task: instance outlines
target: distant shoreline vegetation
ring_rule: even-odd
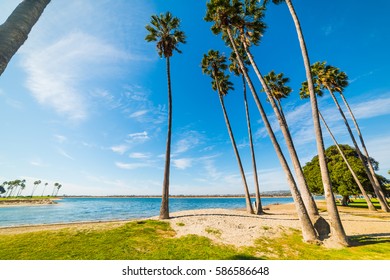
[[[35,198],[28,197],[24,198],[20,198],[0,198],[0,206],[14,206],[43,205],[56,204],[57,202],[56,203],[57,198],[43,198],[39,197]]]

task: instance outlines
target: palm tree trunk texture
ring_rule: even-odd
[[[299,20],[292,4],[291,0],[285,0],[295,25],[302,54],[310,96],[315,135],[316,137],[317,148],[322,179],[329,218],[333,237],[341,244],[345,246],[349,246],[349,242],[342,224],[332,192],[332,187],[329,172],[326,161],[324,144],[319,118],[317,101],[313,83],[309,58],[305,42]]]
[[[160,212],[160,219],[169,219],[169,190],[170,168],[170,164],[171,144],[172,122],[172,93],[171,89],[170,68],[170,58],[166,56],[166,69],[167,73],[168,91],[168,126],[166,146],[165,167],[164,172],[164,176],[162,192],[162,198]]]
[[[264,123],[282,167],[286,175],[287,179],[294,201],[299,219],[301,224],[302,230],[302,234],[305,241],[309,242],[317,240],[317,235],[315,231],[301,196],[290,169],[277,140],[271,126],[263,107],[258,97],[252,82],[245,68],[242,60],[238,52],[232,36],[231,32],[229,28],[227,28],[227,32],[232,46],[237,57],[240,67],[245,78],[251,91]]]
[[[346,99],[342,93],[340,93],[340,95],[349,112],[350,116],[351,115],[354,125],[356,129],[362,146],[366,157],[367,157],[368,160],[370,157],[365,144],[360,128],[354,115]],[[370,171],[376,185],[380,186],[380,184],[378,180],[373,167],[371,161],[366,162],[368,163],[369,171]],[[385,198],[385,196],[381,188],[379,188],[379,190],[383,197]]]
[[[246,88],[246,84],[245,77],[241,74],[243,85],[243,92],[245,109],[247,122],[248,132],[249,141],[251,153],[252,163],[254,178],[256,202],[256,208],[255,210],[257,215],[263,214],[264,213],[262,207],[260,195],[259,180],[258,181],[257,167],[255,154],[254,150],[253,139],[252,135],[251,122],[248,105],[247,100]]]
[[[226,110],[224,103],[223,97],[219,90],[218,81],[216,81],[218,89],[218,92],[219,98],[223,112],[225,121],[231,141],[234,151],[237,160],[241,175],[244,186],[246,205],[247,212],[251,214],[255,214],[254,213],[250,197],[250,195],[242,163],[237,147],[228,116]]]
[[[341,149],[338,143],[330,129],[320,111],[319,113],[320,117],[323,123],[327,129],[339,152],[347,166],[353,177],[367,203],[369,210],[373,211],[377,211],[370,199],[361,183],[356,174],[350,165],[344,153]]]
[[[1,76],[13,56],[24,43],[26,41],[31,30],[43,12],[45,8],[50,2],[50,0],[24,0],[18,5],[12,13],[2,25],[0,25],[0,76]]]
[[[380,191],[380,186],[376,184],[371,173],[368,168],[366,164],[362,154],[354,136],[344,113],[334,94],[330,88],[328,86],[328,91],[329,91],[335,104],[338,109],[347,128],[349,134],[353,143],[360,160],[361,160],[364,167],[366,173],[374,190],[383,211],[388,212],[390,212],[390,209],[386,202],[384,197]],[[367,158],[367,162],[371,161],[369,160],[371,159]]]

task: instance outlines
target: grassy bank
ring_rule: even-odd
[[[130,222],[114,228],[96,229],[79,229],[70,227],[66,229],[15,234],[0,234],[0,259],[17,260],[31,260],[35,259],[44,260],[125,260],[150,260],[155,259],[159,260],[176,259],[180,260],[191,259],[288,259],[318,259],[322,260],[331,259],[335,260],[342,259],[390,259],[390,240],[365,237],[353,239],[357,246],[341,249],[326,249],[320,246],[303,243],[300,233],[293,230],[278,238],[263,238],[258,240],[254,246],[237,248],[233,246],[216,245],[206,238],[192,235],[174,239],[175,233],[166,222],[149,220]]]

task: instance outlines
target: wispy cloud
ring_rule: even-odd
[[[149,153],[144,153],[136,152],[132,152],[134,153],[130,153],[129,157],[135,159],[147,159],[151,157],[151,154]]]
[[[193,130],[188,130],[178,135],[179,140],[174,144],[174,153],[177,154],[184,153],[199,146],[202,142],[203,144],[204,137],[200,132]]]
[[[124,154],[129,148],[129,146],[127,145],[116,145],[118,146],[113,146],[109,148],[115,153],[122,154]]]
[[[351,104],[350,105],[356,117],[356,118],[361,119],[370,118],[385,115],[389,115],[390,113],[390,97],[388,97],[389,94],[382,96],[375,99],[372,99],[364,101],[359,103]]]
[[[62,135],[57,134],[53,136],[56,142],[61,144],[65,142],[66,140],[67,142],[67,137],[63,135]]]
[[[166,121],[167,112],[165,106],[160,104],[155,104],[151,101],[150,96],[149,90],[139,86],[131,85],[133,86],[128,85],[125,92],[124,96],[126,101],[127,106],[123,111],[128,114],[128,117],[140,123],[145,123],[154,125],[158,125]]]
[[[69,159],[74,160],[74,158],[65,151],[63,149],[59,148],[57,150],[60,155],[64,157]]]
[[[88,82],[94,79],[108,79],[124,72],[130,73],[145,61],[150,60],[147,55],[148,51],[143,47],[147,43],[143,40],[144,20],[150,17],[150,5],[144,1],[135,0],[130,3],[121,1],[116,4],[86,0],[84,1],[64,1],[54,2],[50,4],[34,28],[29,39],[20,51],[22,66],[27,74],[26,86],[39,103],[53,109],[59,114],[70,120],[77,121],[85,120],[91,114],[90,94],[92,90]],[[131,20],[118,20],[118,18],[125,18]],[[98,83],[93,87],[99,87]]]
[[[148,167],[151,166],[147,163],[130,163],[116,162],[115,164],[118,168],[122,169],[131,170],[142,168]]]
[[[181,158],[179,159],[174,159],[172,160],[173,166],[179,169],[184,170],[192,166],[193,159],[189,158]]]
[[[129,143],[142,143],[147,141],[151,139],[150,138],[147,132],[145,131],[141,132],[139,132],[128,134],[128,139],[126,141]]]
[[[52,108],[57,112],[72,120],[84,120],[87,116],[88,108],[82,88],[80,84],[94,76],[101,74],[96,69],[105,69],[96,65],[106,64],[111,60],[119,59],[124,56],[122,52],[109,45],[101,40],[83,32],[75,32],[69,34],[50,45],[42,49],[25,52],[24,58],[22,64],[27,74],[27,80],[26,85],[38,102]]]

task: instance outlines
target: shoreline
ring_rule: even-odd
[[[32,206],[49,205],[53,205],[57,204],[56,200],[59,200],[59,198],[51,199],[46,198],[42,199],[17,198],[14,198],[10,199],[4,199],[0,200],[0,208],[7,207]]]

